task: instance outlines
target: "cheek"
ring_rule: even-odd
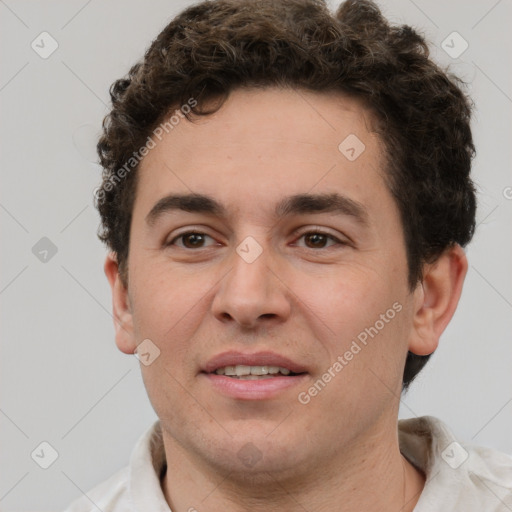
[[[298,280],[294,290],[301,302],[307,305],[314,313],[318,320],[323,323],[327,332],[338,335],[345,340],[355,336],[367,327],[372,325],[404,295],[401,289],[396,283],[390,282],[389,278],[375,275],[376,271],[370,268],[352,267],[342,269],[320,279],[307,278]]]
[[[203,308],[203,299],[207,291],[211,286],[202,278],[174,270],[164,266],[148,265],[147,269],[134,275],[134,300],[133,305],[134,325],[138,335],[168,341],[176,337],[177,333],[183,335],[183,331],[191,321]]]
[[[326,352],[324,362],[325,368],[318,369],[325,373],[330,366],[336,376],[330,389],[336,395],[352,388],[352,398],[345,397],[347,404],[352,402],[354,407],[360,407],[363,402],[369,407],[370,402],[387,400],[390,388],[399,391],[397,386],[400,381],[407,350],[407,328],[409,320],[407,307],[407,298],[404,286],[400,281],[375,275],[375,269],[360,269],[341,272],[330,279],[309,282],[299,293],[307,300],[308,309],[314,312],[309,319],[311,332],[325,334],[318,338]],[[327,400],[330,393],[326,393],[323,399]],[[337,368],[332,366],[338,362]]]
[[[190,349],[199,325],[205,313],[205,304],[204,299],[206,284],[200,285],[202,280],[169,270],[167,265],[160,266],[152,265],[144,272],[139,272],[133,282],[135,299],[133,305],[134,331],[138,342],[149,338],[160,350],[157,358],[148,366],[141,364],[141,372],[151,403],[159,416],[165,418],[168,413],[168,404],[172,402],[176,406],[183,401],[183,386],[190,387],[190,381],[196,370],[190,359]],[[185,411],[181,415],[186,416]]]

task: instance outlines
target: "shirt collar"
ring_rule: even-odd
[[[163,493],[161,485],[161,477],[166,468],[166,457],[164,447],[160,420],[158,420],[148,429],[138,441],[132,453],[130,460],[130,481],[129,483],[131,498],[137,512],[149,511],[154,512],[171,512]]]

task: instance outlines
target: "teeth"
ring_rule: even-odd
[[[216,374],[237,377],[244,377],[250,380],[255,380],[249,377],[255,377],[255,378],[278,374],[287,375],[291,373],[289,369],[283,367],[271,366],[255,366],[237,365],[235,366],[229,366],[218,368],[215,372]]]
[[[266,366],[251,366],[250,369],[250,374],[252,375],[256,375],[260,376],[263,375],[267,375],[269,372],[269,368]],[[245,367],[245,369],[247,368],[249,367]]]
[[[264,375],[260,376],[254,375],[245,375],[243,376],[239,376],[233,377],[241,380],[259,380],[261,379],[272,378],[268,375]]]

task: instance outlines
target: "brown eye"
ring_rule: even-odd
[[[213,240],[210,236],[203,233],[197,232],[186,232],[176,237],[170,242],[166,245],[170,246],[172,245],[176,245],[179,247],[187,249],[195,249],[204,247],[205,239],[209,238]],[[175,242],[179,240],[183,241],[180,245]]]
[[[201,246],[204,242],[204,236],[201,234],[195,233],[191,233],[183,236],[184,245],[187,247],[191,248],[195,248]]]
[[[309,243],[312,247],[313,248],[324,248],[327,241],[329,237],[324,234],[320,233],[309,233],[305,235],[304,234],[306,242]]]
[[[332,235],[330,234],[318,231],[311,231],[302,234],[299,238],[299,240],[303,238],[304,239],[306,248],[313,249],[322,249],[330,247],[327,245],[330,241],[334,242],[329,245],[347,245]]]

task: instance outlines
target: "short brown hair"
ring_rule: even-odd
[[[462,82],[436,65],[429,57],[428,47],[423,37],[408,26],[390,26],[374,3],[366,0],[346,0],[333,15],[322,0],[207,0],[187,8],[165,27],[146,52],[142,61],[132,67],[127,76],[114,82],[111,88],[112,109],[103,122],[104,132],[98,144],[98,151],[103,170],[103,180],[95,201],[103,222],[98,236],[117,256],[121,277],[128,284],[127,260],[129,248],[131,219],[137,183],[138,161],[132,161],[136,151],[143,146],[154,129],[174,110],[195,100],[198,104],[184,114],[192,121],[194,115],[207,115],[219,109],[231,91],[241,87],[283,86],[318,92],[340,92],[358,96],[376,113],[378,132],[387,150],[386,173],[389,188],[400,210],[407,251],[409,284],[412,290],[421,278],[424,263],[432,262],[453,243],[464,246],[471,240],[475,227],[476,196],[470,173],[474,149],[470,127],[471,104],[461,89]],[[404,370],[403,389],[407,387],[431,356],[419,356],[409,352]],[[205,104],[212,99],[219,100],[214,108],[205,109]],[[133,170],[125,166],[130,160]]]

